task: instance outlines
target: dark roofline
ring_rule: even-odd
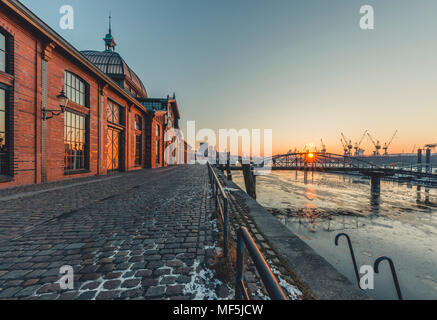
[[[129,94],[109,77],[93,64],[67,41],[19,1],[17,0],[0,0],[5,5],[19,16],[22,18],[44,35],[45,37],[65,51],[71,56],[84,66],[91,71],[102,80],[113,88],[119,94],[131,102],[143,112],[148,113],[148,111],[139,101]]]

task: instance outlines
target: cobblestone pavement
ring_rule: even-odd
[[[4,190],[0,191],[0,299],[182,299],[217,298],[214,292],[219,292],[218,297],[226,297],[229,293],[226,286],[213,278],[213,274],[205,265],[212,254],[217,235],[211,215],[213,204],[209,194],[206,168],[201,166],[183,166],[156,170],[146,170],[102,178],[89,178],[66,182]],[[73,290],[60,290],[60,267],[64,265],[71,265],[75,273]]]

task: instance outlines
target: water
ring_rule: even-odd
[[[381,181],[381,197],[372,197],[370,193],[370,181],[364,177],[313,172],[309,173],[290,171],[275,171],[270,175],[257,177],[257,201],[275,214],[279,220],[348,278],[357,286],[350,255],[345,239],[341,238],[338,248],[333,242],[338,233],[345,232],[351,236],[357,260],[359,266],[372,265],[379,256],[390,256],[394,261],[404,299],[437,299],[437,189],[431,189],[392,182]],[[375,299],[397,299],[396,293],[388,264],[384,261],[380,267],[380,273],[375,275],[375,288],[366,292]],[[233,179],[244,191],[244,180],[241,172],[234,172]]]

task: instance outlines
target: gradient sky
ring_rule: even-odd
[[[118,45],[116,49],[142,79],[151,97],[159,97],[175,91],[184,121],[196,120],[197,129],[206,128],[248,128],[273,128],[274,152],[284,152],[313,143],[319,145],[322,137],[330,152],[342,152],[339,133],[343,132],[352,140],[358,140],[366,128],[383,143],[398,129],[399,133],[392,145],[392,152],[411,152],[414,146],[437,142],[437,0],[389,0],[381,1],[359,0],[263,0],[91,0],[22,0],[22,2],[78,49],[104,50],[103,37],[107,31],[108,15],[112,10],[114,36]],[[364,31],[359,28],[360,7],[366,4],[373,5],[375,10],[375,31]],[[59,26],[59,7],[69,3],[75,10],[75,30],[61,30]],[[373,146],[367,138],[362,144],[369,154]]]

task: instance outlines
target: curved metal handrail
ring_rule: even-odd
[[[250,300],[243,278],[244,268],[244,249],[246,248],[252,260],[271,299],[276,300],[289,300],[282,289],[272,271],[246,227],[241,227],[237,233],[237,261],[235,281],[235,296],[236,300]]]
[[[223,224],[224,249],[224,253],[226,257],[228,257],[229,251],[229,218],[228,214],[229,208],[229,199],[224,189],[224,188],[214,170],[208,161],[207,165],[210,183],[212,188],[215,205],[216,209],[222,218]],[[221,203],[220,198],[224,199],[223,200],[223,204]]]
[[[347,240],[351,255],[353,264],[358,287],[362,290],[360,282],[360,278],[357,264],[353,248],[350,237],[345,233],[341,233],[337,235],[335,239],[335,245],[338,246],[339,237],[344,236]]]
[[[399,300],[403,300],[403,299],[399,283],[396,271],[394,265],[394,264],[391,258],[384,256],[377,259],[374,264],[374,269],[376,273],[379,273],[379,265],[382,261],[387,260],[389,263],[391,270],[395,286]]]

